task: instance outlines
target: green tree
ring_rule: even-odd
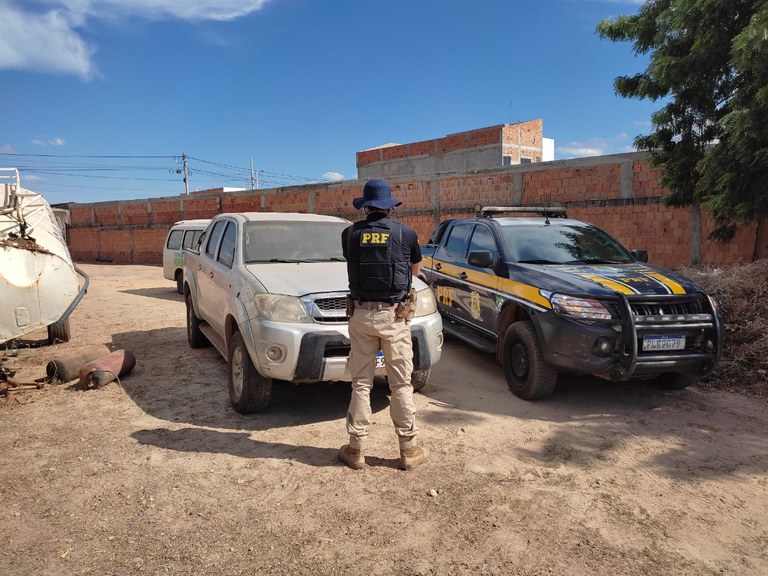
[[[730,241],[739,225],[764,218],[768,213],[768,0],[647,0],[635,14],[604,20],[596,28],[600,37],[615,41],[632,41],[635,54],[650,54],[650,63],[643,73],[615,78],[615,92],[624,97],[664,101],[666,105],[651,115],[652,133],[635,137],[636,148],[648,151],[651,163],[660,168],[662,184],[672,192],[664,199],[668,205],[679,206],[702,203],[709,208],[716,220],[716,227],[710,236],[721,241]]]

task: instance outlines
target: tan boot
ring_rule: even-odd
[[[409,448],[401,448],[400,468],[404,470],[410,470],[417,466],[425,463],[430,460],[430,454],[428,449],[422,446],[417,445]]]
[[[364,452],[358,449],[352,448],[348,444],[341,447],[339,453],[339,459],[353,469],[357,470],[362,469],[365,465]]]

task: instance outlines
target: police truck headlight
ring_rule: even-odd
[[[554,311],[558,314],[562,316],[585,322],[607,322],[612,320],[612,314],[600,301],[588,298],[582,298],[559,294],[553,294],[550,299]]]
[[[267,294],[255,295],[255,302],[260,315],[268,320],[279,322],[287,322],[300,323],[313,322],[305,308],[299,299],[294,297],[281,295]]]
[[[417,291],[415,315],[417,317],[431,315],[437,311],[436,299],[432,290],[429,288]]]

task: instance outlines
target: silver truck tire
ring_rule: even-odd
[[[272,385],[272,380],[261,375],[254,366],[240,333],[236,332],[233,336],[228,351],[228,387],[231,404],[237,413],[246,414],[258,412],[268,407],[271,399]]]
[[[504,336],[502,361],[505,377],[512,392],[519,397],[526,400],[535,400],[549,396],[555,389],[557,378],[557,370],[544,361],[540,343],[532,323],[528,321],[519,321],[510,325]]]
[[[202,348],[210,346],[210,342],[200,329],[201,320],[197,317],[192,303],[190,294],[187,294],[185,298],[186,308],[186,322],[188,342],[191,348]]]
[[[411,378],[411,383],[414,391],[418,391],[422,389],[427,383],[430,376],[431,368],[428,368],[420,370],[413,370]]]

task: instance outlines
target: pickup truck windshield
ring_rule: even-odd
[[[348,224],[340,222],[297,221],[264,221],[246,222],[244,226],[243,251],[245,263],[280,262],[344,261],[341,242],[341,234]]]
[[[501,230],[506,250],[512,261],[520,263],[551,264],[595,263],[631,263],[633,259],[626,249],[606,233],[596,227],[552,224],[516,225],[501,226]]]

